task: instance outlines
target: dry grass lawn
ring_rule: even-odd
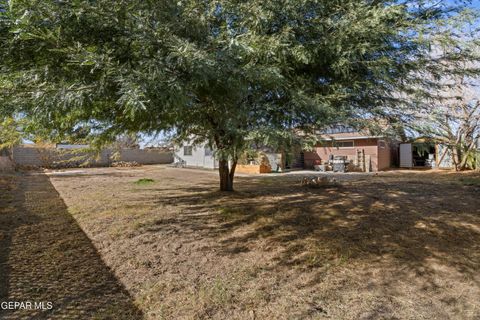
[[[223,194],[217,191],[217,177],[214,173],[195,170],[169,168],[162,166],[92,169],[50,175],[50,181],[63,199],[69,212],[91,241],[105,263],[125,287],[146,319],[480,319],[480,175],[436,172],[392,172],[375,175],[338,175],[339,184],[317,189],[301,188],[299,175],[269,175],[258,177],[239,177],[236,182],[237,193]]]
[[[0,307],[0,320],[32,319],[140,319],[142,314],[125,288],[106,265],[92,243],[68,212],[64,203],[45,175],[41,174],[25,175],[8,175],[2,174],[0,181],[0,302],[19,302],[42,303],[46,310],[4,310]],[[53,303],[53,309],[48,309],[47,302]]]

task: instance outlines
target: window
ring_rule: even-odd
[[[354,146],[354,141],[352,140],[350,141],[337,141],[335,142],[335,146],[338,148],[353,148]]]
[[[207,146],[205,146],[205,156],[212,156],[213,154],[213,150]]]
[[[191,146],[184,146],[184,156],[191,156],[193,151],[193,147]]]

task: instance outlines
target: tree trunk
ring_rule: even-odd
[[[467,163],[471,154],[475,148],[475,141],[472,141],[466,146],[465,150],[462,151],[459,166],[461,171],[467,169]],[[475,168],[471,168],[469,169],[473,169]]]
[[[231,168],[229,168],[228,161],[229,160],[219,160],[219,164],[220,186],[220,190],[223,191],[230,191],[228,192],[234,191],[233,186],[234,175],[236,166],[236,161],[233,162]]]
[[[452,163],[453,161],[455,171],[459,171],[459,161],[460,163],[458,147],[456,145],[452,147]]]

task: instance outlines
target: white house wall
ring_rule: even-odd
[[[205,155],[206,148],[203,146],[199,146],[193,147],[191,155],[184,155],[184,146],[190,146],[187,144],[183,144],[175,148],[175,162],[182,160],[186,162],[186,166],[191,167],[197,167],[210,169],[214,169],[218,167],[217,162],[213,156]]]

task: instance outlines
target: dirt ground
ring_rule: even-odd
[[[93,310],[103,310],[108,301],[115,301],[129,312],[119,311],[112,317],[156,319],[480,319],[480,175],[471,173],[419,172],[390,172],[377,175],[353,174],[337,175],[338,184],[315,189],[300,187],[301,175],[267,175],[259,177],[239,177],[236,181],[237,193],[225,194],[217,191],[217,176],[213,172],[155,166],[137,168],[110,168],[77,170],[36,175],[19,175],[16,194],[26,194],[26,199],[8,200],[25,204],[37,217],[48,212],[60,215],[69,225],[58,230],[66,234],[54,233],[57,240],[89,251],[85,259],[77,252],[70,258],[78,264],[65,262],[69,257],[59,254],[51,258],[64,264],[59,270],[44,269],[40,272],[54,272],[60,281],[68,268],[76,268],[88,287],[91,282],[85,270],[95,268],[94,273],[103,274],[113,296],[101,296]],[[9,253],[0,252],[0,258],[6,261],[3,268],[16,269],[16,259],[36,254],[43,259],[45,254],[28,251],[16,256],[23,248],[9,244]],[[9,283],[5,295],[12,291],[12,279],[0,272],[0,284]],[[97,285],[93,291],[100,295],[102,288]],[[32,235],[27,238],[32,243],[39,241]],[[77,246],[73,239],[78,236],[82,239]],[[53,299],[62,299],[60,291]],[[31,287],[20,282],[17,287]],[[46,231],[37,228],[39,236]],[[15,234],[10,233],[9,239],[15,239]]]

